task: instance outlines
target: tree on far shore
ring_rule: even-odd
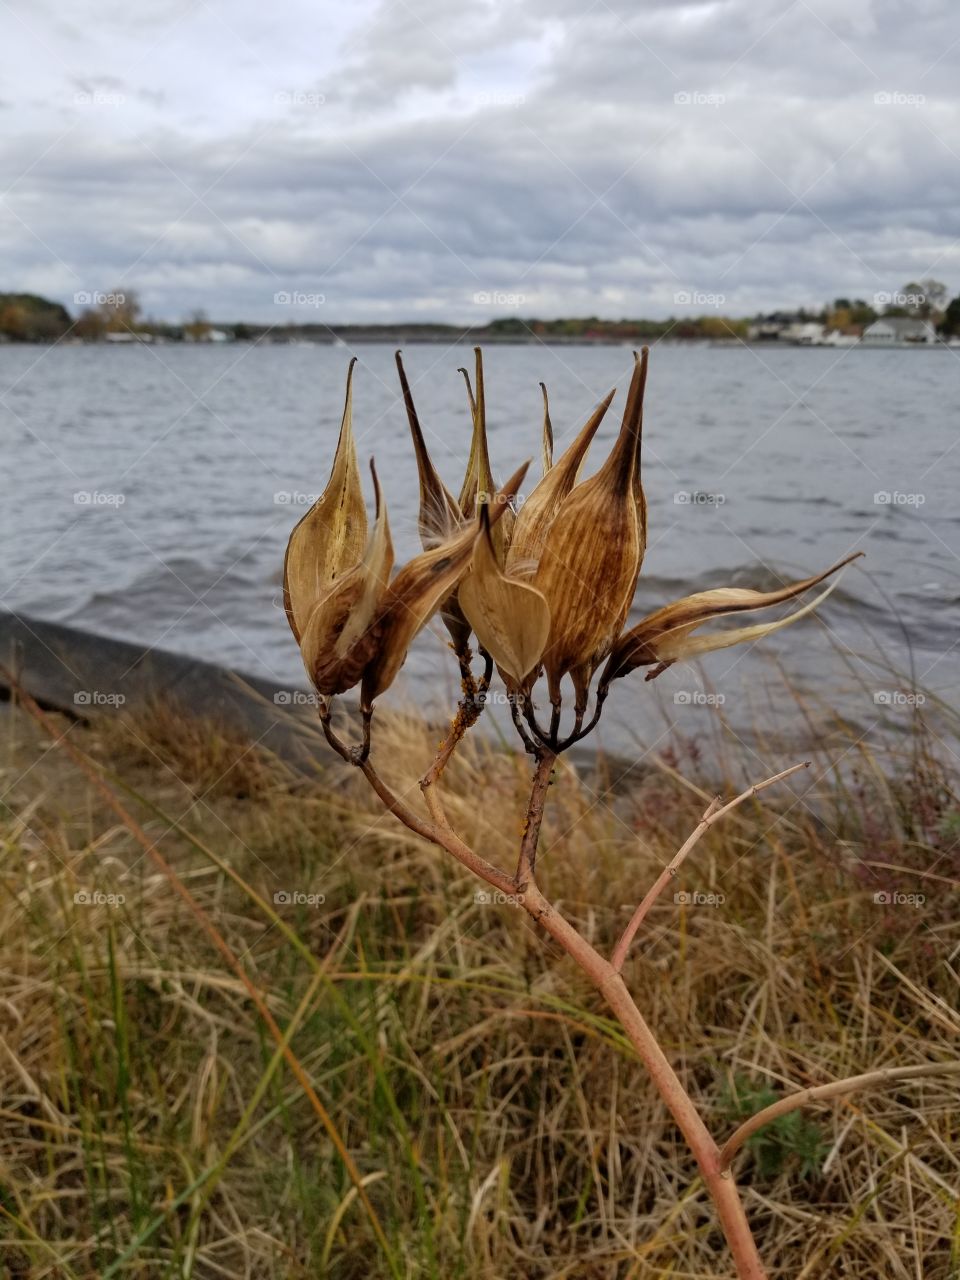
[[[941,323],[938,327],[942,336],[949,337],[960,336],[960,294],[958,294],[946,307]]]

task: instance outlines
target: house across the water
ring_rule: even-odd
[[[862,341],[865,345],[884,346],[915,345],[933,344],[937,341],[935,329],[928,321],[907,317],[898,317],[886,316],[878,319],[863,331]]]

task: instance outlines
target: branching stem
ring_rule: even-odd
[[[414,832],[449,852],[457,861],[522,907],[580,967],[616,1016],[684,1136],[698,1164],[703,1180],[712,1198],[740,1280],[767,1280],[736,1184],[728,1170],[721,1167],[719,1148],[654,1035],[647,1025],[618,972],[545,897],[535,882],[535,853],[542,822],[546,793],[556,756],[542,748],[535,752],[537,758],[517,874],[514,880],[470,849],[445,821],[425,821],[391,791],[368,760],[358,766],[386,807]]]
[[[720,1151],[721,1170],[727,1170],[735,1156],[753,1134],[771,1122],[813,1102],[824,1101],[862,1089],[884,1084],[931,1075],[960,1072],[960,1061],[907,1066],[900,1068],[882,1068],[818,1086],[806,1088],[782,1098],[746,1120],[726,1141]]]
[[[522,893],[535,877],[536,855],[546,802],[546,798],[556,758],[550,750],[540,749],[536,756],[536,763],[515,877],[517,891]]]
[[[632,941],[648,913],[664,889],[677,874],[680,867],[701,837],[711,826],[744,801],[770,786],[809,766],[809,760],[798,764],[750,787],[721,808],[719,797],[714,798],[707,807],[700,822],[674,857],[664,869],[637,908],[615,947],[611,957],[612,968],[617,972],[621,971]]]

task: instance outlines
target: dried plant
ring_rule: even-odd
[[[457,498],[447,489],[432,463],[399,352],[396,360],[419,473],[419,522],[423,551],[392,576],[393,554],[385,501],[373,469],[376,515],[369,532],[352,423],[352,360],[338,445],[327,488],[291,534],[284,572],[284,604],[309,677],[320,696],[320,718],[327,740],[342,758],[361,770],[385,806],[407,827],[443,849],[522,908],[573,958],[608,1003],[649,1072],[698,1162],[740,1276],[760,1280],[765,1274],[730,1167],[738,1150],[755,1130],[816,1096],[832,1097],[897,1075],[878,1071],[785,1097],[747,1120],[721,1145],[713,1138],[620,976],[628,949],[649,910],[706,830],[746,798],[805,767],[803,763],[758,783],[723,806],[718,797],[635,911],[609,959],[603,955],[546,899],[536,880],[536,852],[548,789],[557,757],[596,728],[612,682],[644,666],[649,681],[676,662],[770,634],[814,611],[840,579],[791,614],[772,621],[697,635],[709,620],[786,603],[833,576],[860,552],[811,577],[770,592],[724,587],[699,592],[667,604],[624,631],[647,543],[646,505],[639,472],[648,351],[645,347],[635,362],[617,440],[595,475],[578,480],[586,455],[615,394],[606,396],[560,458],[553,460],[553,428],[543,383],[542,477],[522,505],[515,502],[527,465],[497,491],[488,454],[482,357],[478,348],[473,386],[465,370],[473,433],[464,481]],[[447,762],[484,707],[495,668],[505,686],[516,731],[535,765],[515,871],[495,866],[464,842],[448,820],[438,788]],[[462,675],[463,696],[447,736],[420,784],[426,808],[419,812],[389,788],[371,761],[371,722],[376,699],[391,686],[416,635],[437,612],[448,629]],[[362,739],[351,748],[332,729],[332,699],[359,685]],[[566,676],[574,693],[572,723],[562,732]],[[538,687],[544,681],[550,710],[546,724],[539,714]],[[475,675],[471,642],[474,638],[483,669]],[[593,712],[588,718],[590,690],[596,677]]]

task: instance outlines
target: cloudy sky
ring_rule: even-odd
[[[503,315],[673,315],[684,292],[735,315],[847,294],[868,297],[930,274],[960,291],[960,15],[953,0],[713,0],[707,3],[592,0],[359,0],[348,5],[312,0],[141,0],[3,0],[0,4],[0,289],[36,291],[74,305],[74,295],[120,287],[138,290],[148,313],[177,320],[200,306],[219,319],[365,321],[411,318],[473,322]]]

